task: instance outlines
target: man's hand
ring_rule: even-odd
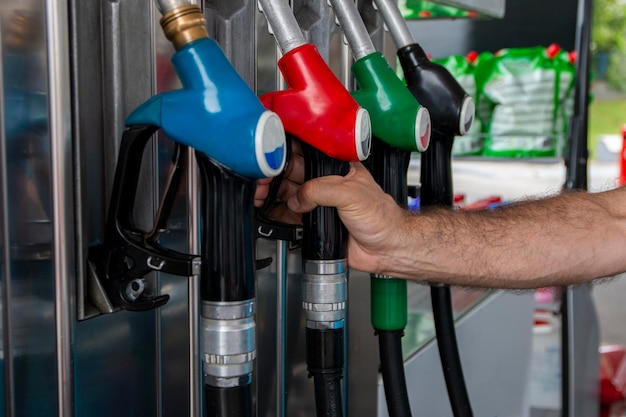
[[[379,273],[390,270],[386,264],[387,255],[395,250],[405,240],[402,236],[410,213],[397,205],[391,196],[385,194],[361,163],[352,163],[349,173],[345,176],[326,176],[308,181],[298,188],[296,193],[291,195],[288,201],[289,208],[296,213],[308,212],[318,206],[332,206],[337,208],[340,217],[350,233],[348,243],[348,262],[350,267],[368,272]]]

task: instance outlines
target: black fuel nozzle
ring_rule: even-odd
[[[473,122],[475,106],[472,99],[463,89],[450,73],[442,66],[432,62],[422,48],[415,41],[401,13],[395,0],[374,0],[374,5],[380,12],[398,49],[397,54],[404,73],[405,79],[408,87],[418,101],[429,110],[432,121],[433,129],[445,134],[454,135],[463,135],[468,132]]]
[[[449,135],[463,135],[467,133],[473,124],[475,107],[473,100],[459,84],[446,68],[431,61],[420,45],[415,43],[400,48],[397,52],[404,74],[407,86],[420,103],[428,109],[431,115],[433,130]]]

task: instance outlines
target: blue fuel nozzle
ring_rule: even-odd
[[[242,176],[254,179],[279,175],[284,166],[286,157],[286,138],[281,121],[276,114],[265,109],[256,96],[234,69],[216,42],[209,38],[202,38],[185,45],[174,54],[172,60],[183,86],[180,90],[163,93],[152,97],[132,112],[126,121],[126,125],[152,125],[160,127],[170,138],[182,144],[193,148]]]

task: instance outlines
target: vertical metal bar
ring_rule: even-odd
[[[287,242],[280,240],[276,242],[277,276],[277,336],[277,350],[276,354],[277,364],[276,375],[277,373],[277,409],[276,413],[277,417],[284,417],[286,414],[286,334],[287,302],[286,298],[287,290]]]
[[[287,288],[287,241],[276,240],[276,257],[277,261],[276,272],[276,279],[277,283],[276,292],[277,301],[276,308],[276,378],[276,417],[285,417],[287,412],[286,399],[286,363],[287,359],[286,352],[287,337],[286,330],[287,308],[286,298]],[[279,91],[286,89],[286,82],[280,71],[276,71],[276,90]],[[282,48],[277,42],[275,52],[277,62],[282,56]],[[292,13],[294,3],[290,1],[288,6],[291,10],[288,12]]]
[[[49,138],[50,142],[52,195],[53,238],[55,294],[56,342],[58,416],[69,417],[74,415],[72,347],[73,335],[71,308],[73,304],[71,297],[71,281],[75,276],[74,263],[73,201],[72,188],[73,180],[72,169],[70,82],[68,15],[68,3],[52,0],[46,0],[46,37],[47,41]]]
[[[121,47],[122,43],[120,9],[120,0],[102,0],[102,24],[104,29],[102,41],[103,67],[102,71],[103,85],[107,87],[103,89],[103,118],[106,122],[103,126],[103,135],[105,139],[103,143],[104,167],[104,196],[111,196],[120,141],[116,140],[108,140],[108,138],[117,138],[124,128],[124,107],[120,103],[124,103],[123,84],[123,76]]]
[[[188,294],[189,334],[189,401],[190,417],[200,417],[202,412],[201,408],[202,400],[201,364],[199,351],[200,339],[199,333],[200,319],[200,277],[196,275],[189,278]],[[189,240],[188,242],[191,253],[200,253],[198,233],[199,228],[198,203],[198,198],[197,191],[199,187],[195,156],[193,152],[189,152],[188,163],[188,205],[191,209],[188,219]]]
[[[159,370],[155,372],[156,384],[156,417],[162,417],[164,413],[164,404],[163,363],[164,359],[163,348],[163,322],[162,318],[163,310],[158,308],[155,315],[155,365]],[[156,36],[156,25],[160,31],[160,26],[154,23],[158,21],[156,17],[157,13],[157,6],[154,1],[149,1],[147,9],[149,16],[148,20],[150,33],[149,39],[150,61],[151,65],[149,74],[151,75],[150,96],[157,94],[157,71],[155,62],[157,57]],[[152,213],[153,215],[159,205],[161,196],[160,186],[161,182],[159,177],[160,173],[159,164],[159,140],[152,140],[151,166],[153,174],[152,189]],[[161,288],[161,274],[156,272],[154,280],[154,288]],[[115,43],[117,51],[121,48],[122,43]],[[125,125],[125,119],[122,120],[121,130]],[[118,2],[121,0],[109,0]],[[116,30],[117,34],[115,36],[120,33]]]
[[[189,357],[189,407],[190,417],[202,417],[202,366],[200,356],[200,275],[189,277],[188,290]],[[188,152],[187,170],[188,222],[188,245],[190,253],[200,253],[200,243],[199,236],[200,224],[198,206],[199,208],[198,190],[200,189],[197,165],[194,152]]]
[[[593,301],[590,295],[591,287],[585,286],[570,287],[563,288],[561,304],[562,331],[561,335],[562,345],[561,351],[562,389],[562,417],[583,416],[586,402],[586,395],[580,395],[581,389],[585,384],[588,377],[586,370],[582,365],[583,361],[588,363],[590,358],[585,355],[587,346],[585,340],[594,339],[584,331],[585,335],[579,335],[579,329],[589,329],[589,325],[597,325]],[[589,81],[589,54],[593,5],[593,0],[578,0],[577,19],[576,46],[577,56],[574,113],[570,125],[566,162],[566,181],[563,188],[570,190],[584,190],[588,189],[587,178],[587,160],[588,156],[587,139]]]
[[[574,113],[571,123],[568,141],[568,153],[566,161],[567,170],[565,188],[587,190],[587,166],[588,152],[587,137],[589,82],[590,56],[590,42],[593,6],[593,0],[578,0],[577,18],[576,49],[577,53]]]
[[[0,129],[0,230],[2,234],[0,238],[0,247],[2,251],[0,255],[0,264],[2,268],[0,272],[0,285],[1,295],[0,308],[2,316],[1,329],[4,374],[4,392],[0,394],[4,396],[5,407],[4,412],[7,417],[13,417],[15,413],[13,397],[14,391],[13,351],[12,346],[13,334],[11,326],[11,313],[9,301],[11,293],[10,278],[11,274],[8,208],[7,156],[6,151],[6,133],[4,129]],[[4,118],[5,113],[4,100],[0,100],[0,126],[6,126]],[[4,77],[0,75],[0,97],[5,97],[4,84]],[[3,55],[3,42],[0,40],[0,68],[4,68]],[[0,33],[3,33],[2,27],[0,22]]]

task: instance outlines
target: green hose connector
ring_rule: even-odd
[[[351,93],[358,103],[370,113],[371,122],[373,135],[378,137],[390,145],[405,151],[424,151],[430,142],[431,125],[430,116],[428,110],[421,106],[391,68],[381,53],[377,52],[361,58],[353,64],[352,71],[359,87],[357,91]]]
[[[404,330],[407,324],[407,284],[406,280],[393,278],[381,278],[371,277],[371,321],[374,329],[391,331],[398,330]]]

